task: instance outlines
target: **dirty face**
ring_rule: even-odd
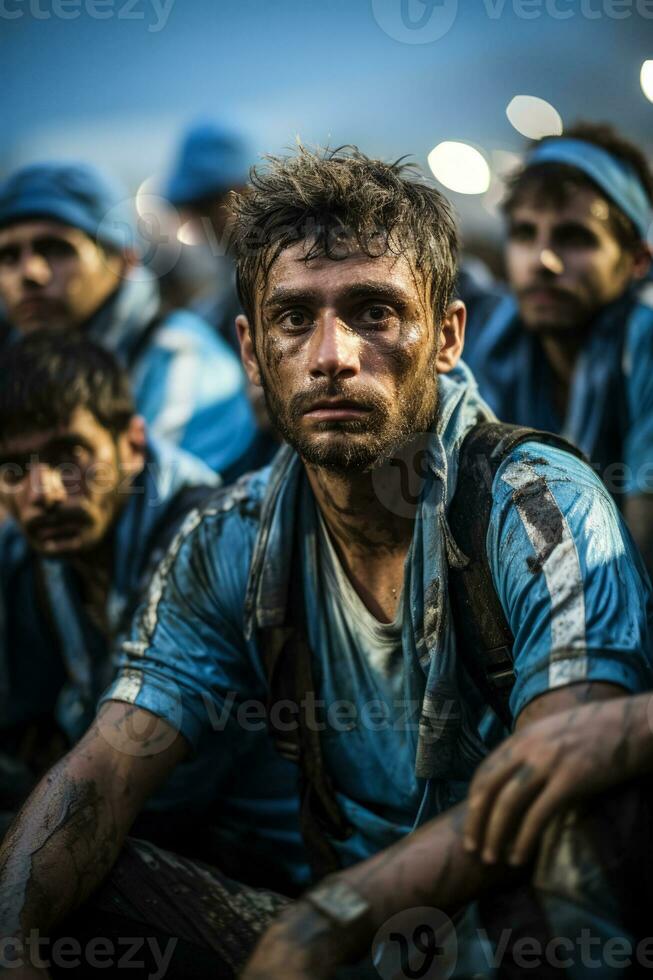
[[[305,262],[306,243],[290,247],[277,258],[260,293],[259,312],[251,346],[248,321],[239,323],[244,361],[251,380],[263,387],[268,408],[276,427],[307,463],[339,471],[361,471],[378,466],[416,433],[430,430],[437,411],[437,380],[440,325],[436,328],[425,285],[406,256],[386,255],[374,258],[354,251],[338,261],[321,256]]]
[[[608,202],[590,188],[578,188],[567,204],[557,208],[526,199],[516,204],[509,215],[506,257],[508,276],[518,301],[521,317],[527,329],[538,332],[554,332],[584,328],[602,307],[619,297],[629,285],[634,275],[634,257],[624,250],[610,227]]]
[[[77,408],[67,424],[48,430],[12,437],[0,444],[0,502],[21,527],[31,546],[48,557],[65,557],[93,548],[101,542],[112,526],[129,490],[129,483],[144,465],[145,439],[141,419],[135,416],[126,431],[117,438],[85,408]]]
[[[53,221],[40,220],[21,223],[0,229],[0,297],[6,307],[10,322],[25,335],[42,328],[65,329],[78,327],[91,317],[118,286],[125,271],[125,260],[117,255],[110,255],[100,248],[81,230]]]

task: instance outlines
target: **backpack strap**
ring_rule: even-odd
[[[488,559],[486,544],[493,501],[493,484],[496,474],[504,460],[521,444],[533,441],[555,447],[582,459],[582,453],[561,437],[554,434],[506,423],[481,421],[469,431],[460,449],[457,488],[448,512],[448,523],[454,539],[469,561],[461,568],[449,567],[449,594],[456,634],[456,644],[463,663],[472,680],[506,727],[512,726],[509,698],[514,684],[513,653],[514,638],[495,588]]]
[[[317,702],[313,671],[313,653],[309,645],[305,617],[304,592],[298,550],[295,546],[293,556],[285,626],[259,629],[258,638],[268,681],[268,730],[278,752],[285,758],[300,766],[300,828],[315,880],[340,869],[341,863],[330,839],[345,840],[351,835],[352,829],[340,808],[332,781],[325,765],[319,733],[321,726],[317,713]]]

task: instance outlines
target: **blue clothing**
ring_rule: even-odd
[[[269,468],[244,478],[187,520],[134,623],[130,637],[122,646],[121,671],[103,698],[133,703],[163,717],[180,730],[199,755],[213,753],[220,820],[229,828],[231,847],[237,847],[238,821],[248,829],[244,856],[262,854],[277,876],[303,885],[308,877],[297,821],[297,772],[291,763],[275,754],[261,713],[268,697],[257,631],[283,625],[290,595],[290,560],[299,521],[299,556],[317,695],[329,707],[343,700],[348,711],[320,735],[327,769],[354,832],[348,840],[334,843],[345,865],[369,856],[464,797],[473,769],[506,733],[460,665],[448,603],[447,568],[462,557],[447,526],[446,511],[455,490],[459,447],[468,429],[487,413],[466,366],[440,378],[440,408],[437,428],[425,438],[426,478],[417,507],[414,535],[405,566],[402,616],[400,697],[368,667],[364,651],[348,648],[333,621],[326,627],[319,577],[317,513],[300,459],[285,446]],[[487,546],[495,585],[515,634],[515,685],[510,706],[515,716],[539,694],[580,679],[609,682],[634,692],[647,688],[653,681],[650,588],[631,540],[608,494],[589,467],[556,450],[528,443],[515,450],[497,472]]]
[[[254,466],[257,441],[256,421],[247,396],[242,367],[233,352],[206,322],[189,310],[175,310],[160,318],[158,289],[155,282],[143,268],[138,268],[138,278],[126,279],[117,294],[88,322],[88,336],[113,352],[128,368],[138,411],[143,414],[154,437],[174,443],[201,459],[228,482]]]
[[[648,282],[603,309],[589,328],[586,342],[578,358],[571,385],[567,418],[561,419],[553,401],[553,375],[537,337],[526,330],[520,320],[515,300],[511,296],[494,294],[493,300],[472,298],[465,345],[465,358],[476,378],[482,395],[500,419],[562,434],[583,451],[619,504],[624,496],[653,492],[653,290]]]
[[[83,608],[79,580],[66,560],[41,558],[31,550],[19,527],[12,521],[6,521],[0,532],[0,730],[27,723],[38,715],[53,714],[72,744],[85,731],[93,717],[97,698],[113,675],[110,653],[111,645],[125,629],[155,566],[184,516],[183,503],[192,488],[198,488],[186,510],[214,491],[220,479],[200,461],[176,448],[150,441],[145,468],[130,486],[130,497],[120,514],[114,530],[114,567],[106,609],[108,636],[101,632]]]

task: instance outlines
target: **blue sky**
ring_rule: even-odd
[[[299,135],[307,142],[356,142],[367,151],[387,156],[411,154],[424,166],[428,151],[442,139],[466,139],[485,149],[519,149],[523,142],[505,117],[505,107],[514,94],[535,94],[553,103],[567,123],[582,115],[610,120],[641,141],[653,157],[653,105],[645,99],[638,84],[641,61],[653,57],[653,0],[311,0],[0,0],[0,63],[5,92],[0,172],[39,157],[84,157],[119,174],[132,189],[149,173],[164,171],[181,128],[198,117],[228,117],[248,131],[258,152],[286,147]],[[463,215],[478,210],[478,202],[451,195]]]

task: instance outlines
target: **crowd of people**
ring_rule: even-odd
[[[413,166],[369,158],[354,147],[297,151],[249,169],[245,141],[222,126],[203,124],[187,132],[162,193],[211,260],[203,271],[174,268],[163,274],[137,254],[122,191],[86,163],[37,163],[10,174],[0,186],[0,508],[0,974],[20,978],[115,975],[122,938],[134,936],[143,976],[288,980],[355,977],[613,977],[625,969],[613,941],[629,951],[632,976],[652,968],[649,775],[653,753],[653,301],[649,233],[653,225],[653,178],[644,153],[606,124],[583,123],[529,147],[504,196],[506,282],[482,280],[462,257],[450,203]]]

